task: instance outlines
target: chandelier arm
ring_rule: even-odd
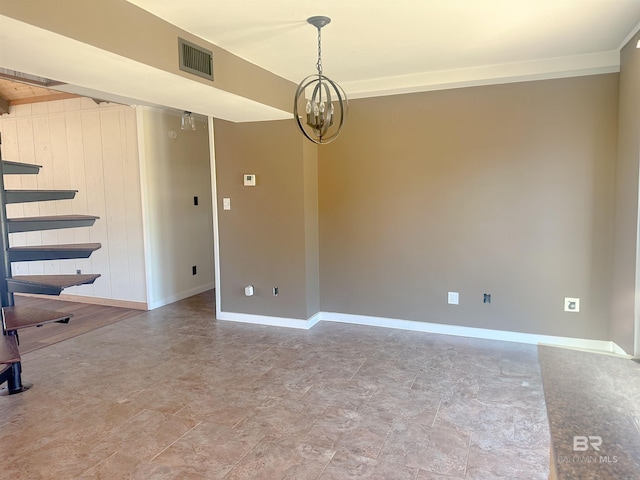
[[[294,100],[294,117],[298,126],[299,130],[303,133],[306,138],[314,143],[319,143],[316,139],[309,134],[302,124],[301,120],[301,116],[298,111],[298,100],[303,92],[311,85],[316,82],[316,75],[311,75],[303,79],[296,90],[296,94]]]
[[[326,78],[329,83],[333,86],[338,97],[338,102],[341,108],[342,113],[340,117],[340,126],[339,130],[341,129],[343,124],[346,119],[348,112],[348,99],[346,94],[341,86],[335,82],[328,78]]]
[[[320,126],[319,132],[319,137],[324,137],[331,125],[330,122],[330,113],[331,105],[331,94],[330,89],[326,82],[320,82],[319,85],[320,99],[322,102],[322,92],[324,91],[326,98],[324,101],[326,103],[324,115],[323,122]]]
[[[325,76],[326,81],[327,81],[333,86],[334,90],[338,97],[337,100],[340,110],[339,120],[339,125],[336,132],[326,143],[328,143],[336,138],[340,132],[343,126],[347,116],[348,110],[348,100],[346,94],[340,85]]]

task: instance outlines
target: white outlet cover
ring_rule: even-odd
[[[458,305],[459,303],[459,292],[448,292],[448,304]]]
[[[249,285],[245,287],[245,296],[253,296],[254,294],[254,289],[253,285]]]
[[[577,313],[580,309],[580,298],[565,297],[564,300],[564,311],[567,312]]]
[[[255,186],[256,184],[256,178],[255,174],[244,174],[244,186]]]
[[[223,210],[231,210],[231,202],[230,198],[223,198]]]

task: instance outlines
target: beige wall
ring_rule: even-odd
[[[638,193],[640,146],[640,51],[636,47],[640,34],[636,34],[621,52],[620,94],[619,101],[619,131],[616,185],[616,197],[613,290],[611,320],[611,338],[629,353],[634,350],[634,325],[636,317],[639,313],[636,308],[638,292],[638,240]],[[640,345],[637,344],[635,354],[640,353]]]
[[[320,310],[541,334],[607,340],[611,274],[613,191],[616,154],[618,74],[471,88],[351,101],[347,127],[336,142],[319,148]],[[563,297],[581,297],[580,313],[564,313]],[[460,291],[460,306],[447,305],[447,291]],[[483,304],[483,293],[492,293],[492,304]]]
[[[213,211],[207,123],[203,120],[197,120],[197,130],[180,130],[181,117],[178,113],[139,108],[143,127],[140,141],[144,147],[141,154],[143,168],[142,189],[144,204],[145,230],[149,308],[154,308],[214,288],[213,243]],[[197,274],[192,275],[192,266],[196,266]],[[194,205],[194,196],[198,196],[198,206]]]
[[[314,215],[318,216],[312,191],[315,181],[313,150],[309,152],[292,121],[264,122],[237,124],[215,120],[215,144],[220,260],[221,311],[254,314],[286,318],[305,319],[317,312],[317,282],[313,276],[317,270],[317,233],[314,246]],[[255,174],[257,183],[255,187],[243,187],[243,174]],[[255,295],[249,298],[243,294],[246,285],[255,285]],[[223,210],[222,202],[225,197],[230,198],[232,210]],[[271,290],[276,285],[279,289],[279,295],[274,297]]]
[[[311,317],[320,311],[319,270],[319,241],[318,218],[318,148],[310,142],[303,141],[303,160],[305,227],[306,279],[307,299],[307,318]]]

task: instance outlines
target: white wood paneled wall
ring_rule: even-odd
[[[86,214],[100,216],[93,227],[10,234],[10,244],[15,245],[27,245],[100,242],[103,246],[88,259],[13,263],[13,275],[42,274],[95,273],[103,275],[93,284],[64,290],[67,294],[125,301],[146,303],[144,248],[136,115],[134,107],[106,104],[97,105],[90,99],[78,98],[15,106],[8,115],[0,116],[3,159],[42,165],[39,175],[5,175],[5,188],[10,189],[77,189],[76,199],[11,205],[7,207],[9,217],[73,214]]]

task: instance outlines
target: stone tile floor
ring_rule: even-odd
[[[324,322],[307,331],[215,321],[213,296],[210,292],[121,321],[23,356],[23,378],[34,386],[20,395],[0,396],[0,462],[3,479],[175,479],[186,480],[245,479],[290,480],[378,479],[382,480],[547,479],[548,472],[549,435],[536,346]]]

